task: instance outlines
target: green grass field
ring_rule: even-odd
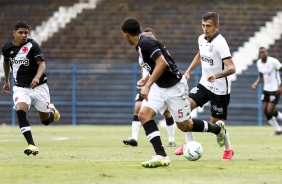
[[[171,165],[167,167],[155,168],[143,168],[140,162],[150,159],[154,152],[151,145],[145,136],[144,130],[141,128],[138,147],[123,146],[122,140],[131,135],[131,126],[51,126],[47,127],[41,126],[33,126],[32,129],[34,138],[40,153],[36,156],[31,155],[27,156],[23,153],[26,143],[18,127],[2,126],[0,129],[0,152],[1,156],[0,171],[0,183],[11,184],[26,184],[30,183],[43,184],[103,184],[107,183],[120,184],[128,184],[132,183],[137,184],[180,184],[184,183],[195,184],[213,184],[217,183],[228,184],[267,184],[282,183],[282,136],[269,136],[273,131],[271,127],[228,127],[232,145],[235,151],[235,154],[231,162],[225,162],[221,161],[223,149],[218,147],[214,135],[210,133],[195,133],[194,135],[197,141],[203,145],[204,151],[203,157],[199,160],[194,162],[186,160],[183,156],[175,156],[173,153],[175,148],[166,148],[167,153],[171,159]],[[183,144],[184,138],[184,134],[176,128],[177,147]],[[162,138],[164,145],[167,143],[167,135],[166,128],[160,127]]]

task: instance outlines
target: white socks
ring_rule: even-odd
[[[273,126],[273,127],[275,130],[276,131],[282,131],[280,126],[276,120],[275,116],[274,118],[273,116],[272,119],[268,120],[268,123]],[[279,112],[281,114],[279,111],[277,118],[279,116]]]
[[[186,142],[189,142],[194,141],[194,137],[192,132],[184,132],[186,140]]]
[[[224,149],[227,150],[231,150],[232,149],[229,138],[229,134],[227,130],[226,131],[225,144]]]
[[[282,114],[279,110],[278,113],[278,114],[276,118],[281,121],[282,121]]]
[[[142,125],[140,121],[132,121],[132,139],[136,140],[137,142],[138,138],[139,132],[141,125]]]
[[[167,126],[168,137],[168,141],[171,142],[175,142],[175,137],[174,128],[174,124]]]

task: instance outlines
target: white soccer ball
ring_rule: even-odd
[[[185,158],[191,161],[195,161],[201,158],[203,154],[203,149],[202,145],[199,142],[193,141],[189,142],[188,142],[184,145],[183,150],[183,154]]]

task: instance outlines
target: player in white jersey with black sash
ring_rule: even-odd
[[[191,120],[190,111],[190,107],[188,93],[188,87],[186,79],[182,75],[174,61],[160,42],[153,37],[142,34],[141,27],[138,20],[134,18],[128,18],[123,21],[121,28],[123,32],[123,36],[129,43],[135,47],[138,54],[140,67],[141,66],[149,71],[150,75],[146,80],[142,79],[137,82],[137,86],[141,89],[140,94],[144,98],[138,117],[142,124],[148,139],[151,143],[155,151],[156,155],[151,160],[143,162],[141,166],[149,168],[163,166],[167,166],[170,164],[170,160],[165,151],[160,137],[160,133],[156,124],[154,118],[157,113],[163,113],[166,108],[168,108],[173,116],[178,128],[184,132],[211,132],[218,135],[218,143],[221,147],[225,142],[225,131],[224,122],[220,121],[215,124],[211,124],[205,121],[196,119]]]
[[[20,21],[15,24],[14,35],[14,40],[5,44],[2,48],[2,53],[4,57],[3,65],[5,74],[5,82],[3,88],[4,95],[10,91],[10,84],[9,80],[10,74],[10,67],[12,69],[15,85],[13,88],[13,99],[20,129],[27,142],[28,146],[23,152],[28,155],[32,154],[35,155],[39,153],[39,151],[35,144],[32,136],[30,124],[26,117],[26,114],[32,103],[38,111],[41,122],[45,125],[51,124],[54,120],[57,121],[60,119],[60,115],[53,104],[50,104],[50,100],[49,89],[47,85],[47,77],[44,73],[45,69],[45,60],[39,46],[36,41],[27,37],[29,33],[29,25],[24,21]]]
[[[282,92],[282,86],[281,82],[280,71],[282,71],[282,64],[275,58],[268,56],[267,50],[263,47],[262,46],[259,50],[259,56],[260,58],[257,62],[257,67],[259,74],[259,75],[256,81],[252,84],[252,88],[256,90],[258,83],[263,82],[263,93],[261,97],[261,98],[263,105],[263,111],[266,118],[269,124],[272,125],[275,130],[274,134],[272,135],[281,135],[282,131],[276,119],[280,120],[281,122],[282,118],[282,113],[276,109],[276,105],[278,104],[281,92]]]
[[[190,73],[198,66],[201,65],[202,69],[202,75],[200,81],[197,86],[192,89],[189,94],[190,100],[191,110],[192,110],[199,106],[202,107],[205,103],[210,102],[211,104],[211,116],[210,123],[214,124],[215,123],[220,120],[227,120],[227,108],[229,104],[230,99],[231,85],[228,76],[232,74],[236,71],[234,63],[233,63],[229,47],[225,39],[219,32],[219,18],[217,14],[213,12],[209,12],[202,16],[202,27],[204,34],[200,35],[198,39],[199,51],[193,60],[191,64],[184,75],[188,81],[190,77]],[[228,132],[226,130],[226,139],[224,147],[224,152],[222,160],[226,161],[231,160],[234,153],[230,144]],[[181,155],[183,152],[181,147],[174,151],[176,155]]]

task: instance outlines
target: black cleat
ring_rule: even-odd
[[[126,145],[136,146],[135,147],[138,145],[138,142],[134,139],[130,139],[126,140],[123,140],[123,143]]]
[[[282,133],[282,131],[275,131],[273,134],[273,136],[281,135]]]

